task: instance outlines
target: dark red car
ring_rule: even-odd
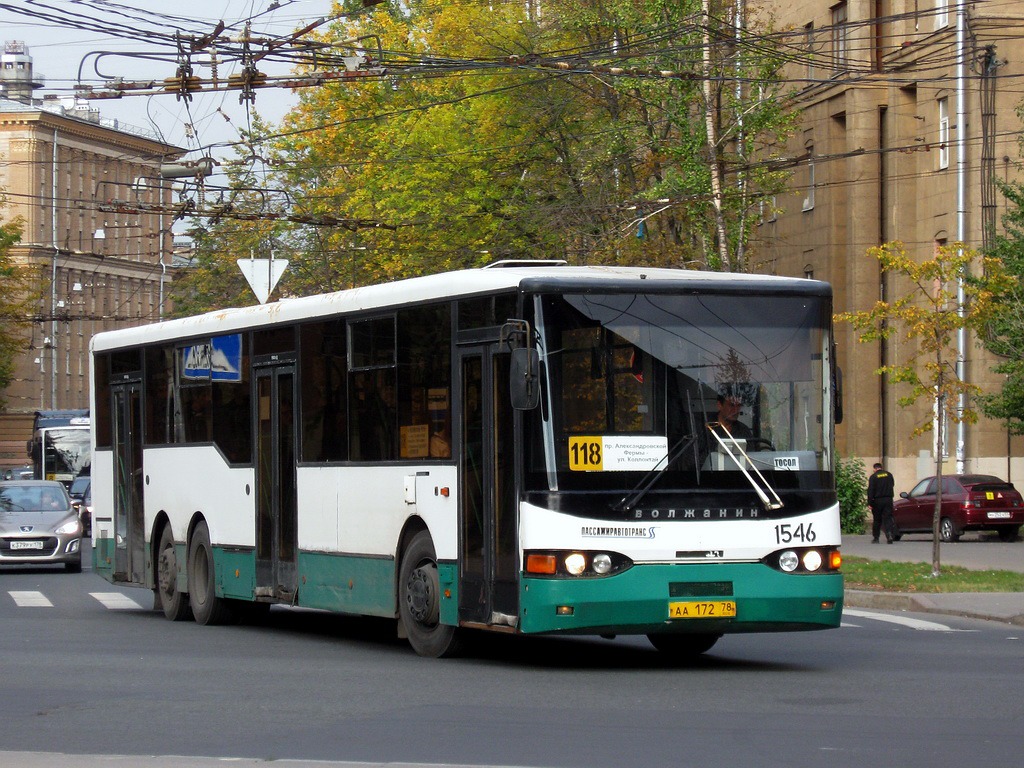
[[[1024,502],[1013,484],[991,475],[969,474],[942,477],[940,536],[942,541],[955,543],[966,530],[995,530],[1002,541],[1014,541],[1024,520]],[[905,533],[932,531],[937,489],[937,477],[922,479],[909,493],[904,491],[894,503],[894,538],[898,540]]]

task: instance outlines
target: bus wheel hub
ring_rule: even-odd
[[[437,601],[437,596],[439,585],[436,568],[429,566],[422,566],[412,570],[408,579],[406,601],[410,614],[418,623],[431,625],[437,623],[439,612]]]

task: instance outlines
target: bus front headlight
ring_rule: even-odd
[[[612,568],[612,559],[608,554],[602,553],[594,555],[592,562],[592,568],[595,573],[602,575],[609,573]]]
[[[779,567],[785,572],[790,573],[796,570],[799,565],[799,559],[796,553],[791,550],[786,550],[779,555]]]
[[[823,560],[821,554],[816,550],[812,549],[807,551],[804,555],[803,560],[804,567],[807,571],[812,572],[816,571],[821,567]]]
[[[586,568],[586,558],[583,554],[577,553],[571,553],[565,559],[565,569],[572,575],[576,575],[577,576],[583,573]]]

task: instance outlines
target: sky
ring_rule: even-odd
[[[331,13],[331,0],[103,0],[0,0],[0,27],[3,31],[2,42],[23,41],[33,60],[34,75],[43,77],[46,85],[35,94],[38,99],[49,93],[72,98],[76,82],[102,88],[106,78],[122,77],[126,80],[162,79],[175,76],[176,63],[123,56],[127,52],[173,54],[173,47],[157,44],[144,33],[172,34],[177,29],[190,36],[212,31],[219,20],[226,22],[228,32],[242,29],[242,21],[253,17],[253,34],[263,37],[283,37]],[[172,94],[93,100],[89,105],[100,110],[100,116],[145,129],[168,143],[193,151],[186,160],[209,154],[215,158],[234,157],[224,145],[238,138],[238,131],[246,129],[253,111],[275,124],[298,100],[298,95],[284,88],[257,89],[254,104],[240,103],[238,90],[196,95],[191,102],[180,101]],[[286,75],[290,70],[285,62],[261,61],[258,69],[269,75]],[[95,72],[98,51],[116,51],[119,55],[103,55],[98,62],[101,77]],[[211,77],[208,65],[195,72],[199,77]],[[31,14],[46,14],[47,20]]]

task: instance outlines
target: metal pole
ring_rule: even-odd
[[[956,133],[957,155],[957,213],[956,226],[958,243],[964,243],[966,239],[966,110],[965,100],[966,40],[966,5],[962,0],[957,4],[956,27],[956,81],[957,103]],[[967,343],[967,333],[962,324],[966,314],[965,278],[962,274],[958,277],[957,297],[959,314],[961,321],[957,334],[957,352],[956,373],[961,382],[966,378],[965,356]],[[963,414],[966,408],[966,395],[960,392],[957,402],[957,412],[958,418],[956,447],[956,474],[963,474],[965,470],[966,450],[966,425],[963,419]]]

